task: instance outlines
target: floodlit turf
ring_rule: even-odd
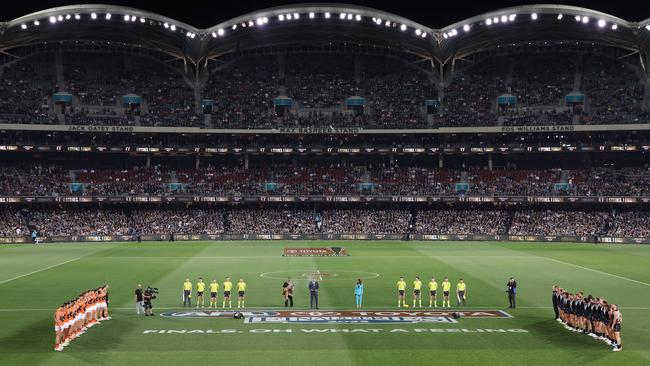
[[[631,245],[609,245],[513,243],[382,242],[259,242],[194,242],[126,244],[63,244],[11,246],[0,246],[0,365],[192,365],[215,364],[242,365],[421,365],[425,364],[538,365],[635,365],[650,364],[650,247]],[[468,308],[502,309],[514,316],[506,319],[460,319],[457,324],[352,324],[344,325],[322,324],[246,324],[236,319],[192,319],[135,317],[133,291],[137,283],[159,287],[162,292],[156,302],[157,313],[180,308],[181,286],[185,277],[223,280],[224,276],[244,277],[248,284],[247,308],[268,309],[281,305],[281,280],[261,277],[262,273],[284,271],[297,277],[315,270],[337,276],[321,282],[321,308],[354,309],[354,277],[367,277],[364,309],[392,309],[396,307],[395,282],[400,275],[406,276],[409,287],[415,275],[421,275],[425,284],[433,274],[439,279],[449,275],[454,285],[461,276],[468,284]],[[623,306],[624,352],[614,353],[604,343],[568,331],[552,319],[550,289],[556,283],[571,289],[602,296]],[[111,285],[111,320],[91,329],[61,353],[53,352],[52,308],[82,291],[104,283]],[[309,246],[315,247],[341,245],[348,248],[350,257],[281,257],[283,247]],[[519,309],[508,310],[504,284],[511,274],[519,281]],[[442,329],[519,329],[527,332],[488,333],[438,332]],[[308,303],[306,280],[300,279],[296,292],[297,308],[304,308]],[[144,333],[153,330],[203,331],[183,334]],[[313,329],[345,329],[349,332],[314,332]],[[274,333],[288,328],[292,333]],[[282,277],[285,272],[267,275]]]

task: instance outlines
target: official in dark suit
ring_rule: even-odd
[[[506,292],[508,293],[509,304],[510,304],[509,308],[516,308],[516,301],[517,283],[516,281],[512,276],[507,283],[507,288]]]
[[[313,279],[309,282],[310,300],[310,308],[314,309],[318,309],[318,300],[319,282],[314,279]]]

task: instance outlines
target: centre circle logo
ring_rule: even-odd
[[[381,277],[378,273],[366,271],[339,270],[335,271],[323,270],[316,270],[311,269],[307,270],[290,270],[276,271],[261,273],[259,277],[280,280],[285,280],[289,277],[295,280],[303,280],[307,281],[313,278],[315,278],[321,281],[351,281],[359,279],[366,280]]]

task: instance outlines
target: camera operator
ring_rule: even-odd
[[[153,299],[156,299],[156,294],[158,293],[158,289],[156,288],[146,287],[148,288],[144,291],[143,298],[144,304],[145,316],[154,316],[152,302]]]
[[[143,297],[144,297],[142,286],[143,285],[139,284],[138,285],[135,291],[135,295],[136,307],[137,315],[140,315],[142,311],[142,313],[146,313],[144,308],[143,305],[144,301]]]

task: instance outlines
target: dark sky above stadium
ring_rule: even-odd
[[[575,1],[564,0],[560,1],[462,1],[410,0],[374,1],[350,0],[343,3],[356,4],[375,8],[397,14],[434,28],[439,28],[460,20],[476,15],[501,8],[525,4],[546,3],[557,3],[585,7],[611,14],[630,21],[639,21],[650,17],[650,3],[645,0],[633,0],[601,1],[597,0]],[[240,1],[218,0],[207,1],[201,0],[193,0],[182,2],[172,0],[144,1],[94,0],[85,3],[106,3],[133,7],[155,12],[202,28],[212,26],[233,17],[265,8],[296,3],[320,3],[328,1],[289,1],[266,1],[250,0]],[[29,1],[11,1],[4,5],[1,17],[7,21],[26,14],[52,7],[84,3],[80,0],[74,1],[49,0]]]

